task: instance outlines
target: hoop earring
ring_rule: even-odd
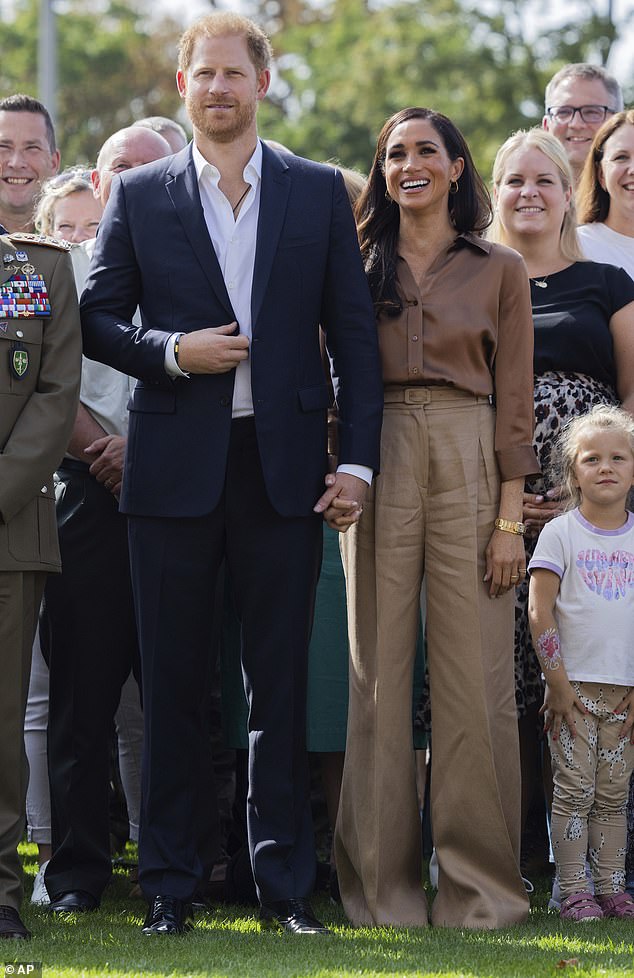
[[[450,182],[449,188],[449,192],[452,196],[453,195],[457,194],[459,190],[459,186],[458,181],[452,180]]]

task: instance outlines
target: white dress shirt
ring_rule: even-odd
[[[128,403],[132,392],[136,384],[136,379],[120,372],[102,363],[82,357],[82,367],[80,401],[106,433],[126,437],[128,433]],[[90,263],[95,247],[95,239],[89,239],[71,247],[71,256],[78,298],[84,289]],[[141,325],[138,308],[132,321],[137,325]],[[72,458],[71,452],[66,452]]]
[[[252,340],[251,301],[260,200],[262,163],[262,146],[259,139],[254,152],[244,169],[242,178],[249,186],[236,220],[229,201],[219,187],[220,171],[204,158],[194,142],[192,148],[193,163],[195,167],[206,226],[215,251],[241,334]],[[248,357],[236,367],[232,412],[233,418],[254,415],[251,385],[250,360]],[[166,370],[172,376],[187,376],[177,365],[174,353],[174,343],[180,334],[175,333],[167,344],[165,355]],[[368,467],[352,464],[343,464],[336,471],[354,475],[371,485],[373,472]]]

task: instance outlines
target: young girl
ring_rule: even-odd
[[[626,511],[627,496],[634,481],[634,420],[619,408],[600,406],[570,422],[559,440],[561,483],[565,485],[575,508],[544,526],[530,562],[529,618],[532,636],[547,684],[543,713],[552,757],[554,788],[551,829],[553,846],[561,890],[561,917],[578,922],[608,917],[634,917],[634,901],[625,891],[626,801],[634,757],[634,514]],[[588,893],[585,874],[586,852],[589,856],[596,894]]]

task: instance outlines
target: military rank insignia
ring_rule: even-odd
[[[0,317],[14,318],[47,317],[51,315],[50,305],[47,287],[42,275],[38,274],[31,270],[32,266],[26,266],[23,270],[26,274],[15,274],[0,286]]]
[[[27,375],[29,367],[29,356],[28,351],[21,343],[13,343],[9,352],[9,366],[12,376],[17,380],[22,380]]]

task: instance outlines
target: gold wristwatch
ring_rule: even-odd
[[[524,535],[526,528],[524,522],[506,520],[506,519],[497,517],[494,524],[496,529],[518,535]]]

